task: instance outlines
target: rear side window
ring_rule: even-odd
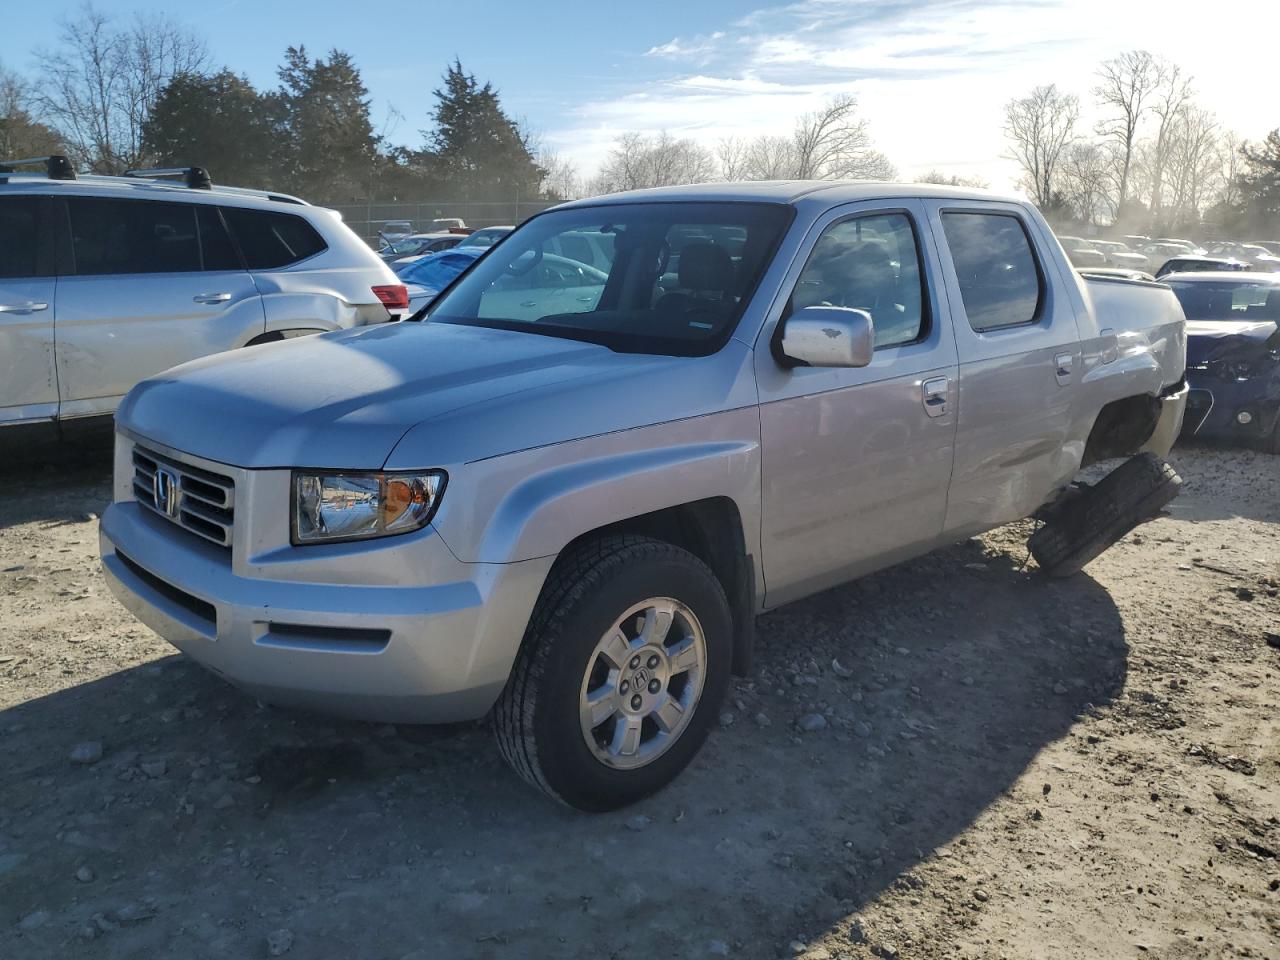
[[[941,218],[954,265],[966,315],[972,328],[979,332],[1032,323],[1037,319],[1042,292],[1040,275],[1028,237],[1020,220],[1013,215],[976,213],[943,213]]]
[[[831,224],[818,240],[792,295],[789,312],[813,305],[838,306],[866,310],[873,319],[876,348],[905,345],[921,338],[926,332],[923,283],[912,221],[903,213],[887,213],[860,217]]]
[[[250,270],[282,267],[301,261],[326,249],[326,244],[319,234],[305,219],[291,214],[227,207],[221,209]]]
[[[0,197],[0,278],[29,278],[37,275],[37,257],[39,224],[38,199],[33,197]]]
[[[191,205],[174,203],[71,197],[68,202],[72,238],[77,275],[93,275],[188,272],[201,270],[200,249],[195,220],[195,210]]]

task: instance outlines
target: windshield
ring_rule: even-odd
[[[399,271],[399,275],[402,280],[436,290],[442,289],[473,262],[474,257],[450,252],[425,258],[411,263]]]
[[[1252,282],[1179,282],[1175,280],[1169,282],[1189,321],[1280,321],[1280,285]]]
[[[429,321],[509,329],[599,343],[617,351],[685,355],[707,355],[719,349],[730,335],[792,216],[791,207],[776,204],[671,202],[606,205],[556,211],[535,217],[510,235],[429,309]]]

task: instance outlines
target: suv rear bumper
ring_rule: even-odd
[[[111,505],[102,517],[100,543],[104,575],[112,592],[136,617],[194,660],[263,701],[372,721],[418,723],[450,722],[481,718],[503,689],[535,601],[554,557],[509,564],[466,564],[455,560],[434,532],[389,539],[382,549],[419,554],[404,570],[421,569],[421,550],[438,552],[429,567],[447,569],[457,577],[431,586],[374,586],[270,580],[237,575],[216,548],[151,515],[136,503],[124,502]]]

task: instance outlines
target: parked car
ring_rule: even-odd
[[[0,430],[13,424],[64,425],[108,418],[124,395],[136,382],[189,359],[297,335],[381,323],[408,309],[406,288],[335,213],[282,194],[213,186],[202,168],[118,177],[78,176],[63,157],[42,158],[46,170],[32,173],[0,172]]]
[[[469,247],[489,247],[515,229],[511,225],[499,225],[478,229],[462,239],[462,245]]]
[[[1089,242],[1079,237],[1067,235],[1058,237],[1071,263],[1078,268],[1083,268],[1107,266],[1109,262],[1106,256]]]
[[[1255,240],[1247,242],[1251,246],[1255,246],[1260,247],[1268,251],[1271,255],[1280,257],[1280,240]]]
[[[1155,242],[1171,246],[1175,246],[1181,249],[1186,253],[1190,255],[1204,255],[1206,252],[1205,248],[1189,240],[1177,238],[1157,238]]]
[[[408,221],[385,221],[378,232],[380,246],[385,247],[413,235],[414,231],[412,223]]]
[[[459,247],[396,264],[398,276],[406,285],[409,302],[406,316],[412,316],[428,304],[456,277],[466,269],[484,252],[484,248]]]
[[[435,232],[431,233],[416,234],[398,241],[383,248],[379,254],[384,261],[392,264],[438,252],[452,248],[468,238],[460,235],[444,232]]]
[[[1148,282],[1155,282],[1156,278],[1146,271],[1120,267],[1092,267],[1088,268],[1077,268],[1079,273],[1086,277],[1127,279]]]
[[[1148,258],[1149,269],[1157,271],[1170,259],[1196,255],[1184,245],[1159,242],[1153,242],[1142,247],[1140,252]]]
[[[970,190],[915,184],[777,182],[652,189],[569,203],[534,216],[472,265],[415,321],[192,363],[136,387],[119,412],[114,501],[101,520],[103,569],[113,592],[144,622],[224,678],[264,700],[395,722],[467,721],[492,712],[500,751],[529,783],[568,804],[588,810],[614,809],[661,788],[689,762],[715,724],[732,673],[749,669],[755,614],[1052,506],[1056,572],[1075,569],[1175,492],[1177,479],[1152,456],[1129,461],[1105,520],[1064,529],[1057,509],[1083,462],[1169,448],[1185,405],[1183,313],[1163,285],[1079,278],[1033,205]],[[573,292],[531,309],[510,285],[562,265],[566,237],[613,253],[606,269],[575,258]],[[655,283],[678,257],[675,287]]]
[[[1105,256],[1107,266],[1125,268],[1141,271],[1146,271],[1149,266],[1149,259],[1144,255],[1131,250],[1125,243],[1119,241],[1101,240],[1092,241],[1092,247],[1100,252]]]
[[[1250,263],[1255,270],[1270,272],[1280,272],[1280,257],[1273,254],[1266,247],[1254,244],[1241,244],[1239,257]]]
[[[1168,281],[1188,317],[1187,377],[1190,388],[1182,435],[1256,445],[1280,454],[1280,298],[1280,276],[1266,273],[1191,273],[1174,275]]]
[[[1156,271],[1155,277],[1159,279],[1173,273],[1196,272],[1236,272],[1250,270],[1251,264],[1235,259],[1188,255],[1169,259]]]

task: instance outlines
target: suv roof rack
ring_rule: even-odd
[[[125,171],[123,176],[127,177],[149,179],[183,179],[187,187],[194,189],[211,190],[213,185],[209,174],[205,168],[198,166],[185,167],[136,169]]]
[[[14,173],[14,167],[44,165],[47,177],[53,180],[76,180],[76,174],[74,168],[66,156],[61,154],[21,159],[0,161],[0,173]]]

